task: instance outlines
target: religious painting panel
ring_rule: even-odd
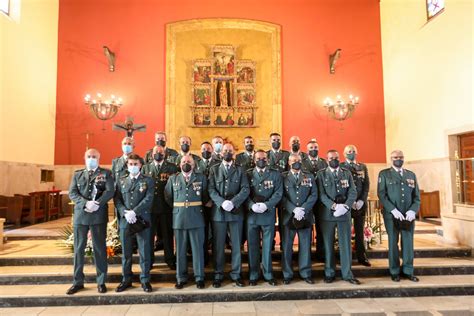
[[[237,75],[237,83],[241,83],[254,84],[256,80],[255,79],[255,62],[254,62],[250,60],[241,60],[237,61],[236,69]]]
[[[214,60],[213,67],[214,65],[213,71],[214,76],[234,76],[235,51],[235,47],[228,45],[215,45],[212,50],[212,56]]]
[[[195,83],[209,83],[211,82],[211,78],[210,76],[212,72],[211,67],[212,64],[210,60],[199,60],[199,59],[194,61],[193,66],[193,71],[192,75],[194,84]]]

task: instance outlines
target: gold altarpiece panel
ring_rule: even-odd
[[[251,135],[255,138],[258,147],[267,146],[269,132],[281,132],[281,72],[280,49],[280,26],[260,21],[229,19],[198,19],[167,24],[166,71],[166,131],[168,135],[168,143],[176,147],[180,135],[188,135],[193,139],[192,150],[198,153],[200,143],[205,140],[209,140],[215,135],[226,137],[241,149],[243,137]],[[240,75],[233,78],[232,82],[209,78],[216,65],[210,59],[218,47],[233,47],[236,59],[232,66],[235,73]],[[218,103],[214,92],[226,88],[231,92],[229,98],[235,107],[232,115],[228,109],[214,107]],[[248,83],[246,75],[250,76],[254,68],[254,82]],[[233,123],[232,126],[219,126],[219,124]],[[210,106],[214,106],[211,113]]]

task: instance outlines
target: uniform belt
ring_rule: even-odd
[[[197,206],[201,206],[202,204],[202,202],[201,201],[191,202],[186,201],[184,202],[174,202],[173,206],[176,207],[182,207]]]

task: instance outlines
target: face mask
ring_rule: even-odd
[[[337,159],[333,160],[329,160],[329,166],[334,169],[335,169],[339,167],[339,160]]]
[[[292,146],[292,151],[294,152],[298,152],[300,148],[300,144],[298,143],[293,143]]]
[[[223,159],[227,162],[228,162],[232,161],[233,155],[233,153],[232,152],[228,152],[224,154]]]
[[[214,150],[216,153],[220,153],[222,149],[222,144],[220,143],[216,143],[214,146]]]
[[[158,161],[159,162],[163,160],[164,159],[164,155],[161,153],[155,153],[154,156],[154,160]]]
[[[185,143],[181,145],[181,150],[185,153],[189,152],[190,147],[189,144]]]
[[[208,151],[203,151],[202,153],[202,157],[205,159],[210,159],[212,155],[212,153]]]
[[[309,153],[310,156],[314,158],[318,156],[318,150],[310,150]]]
[[[256,165],[258,168],[262,169],[266,167],[267,165],[267,161],[262,159],[258,159],[260,160],[257,160]]]
[[[187,173],[191,171],[192,169],[192,168],[191,164],[187,163],[186,163],[182,165],[181,168],[183,172]]]
[[[291,167],[292,169],[296,170],[300,170],[301,168],[301,162],[296,162],[292,164]]]
[[[156,143],[156,145],[163,147],[167,146],[166,145],[166,141],[164,140],[157,140]]]
[[[404,160],[402,159],[398,159],[393,161],[393,165],[398,168],[401,168],[403,166]]]
[[[351,161],[354,161],[356,157],[356,154],[354,153],[350,153],[346,154],[347,159]]]
[[[92,170],[98,167],[98,160],[95,158],[86,158],[86,165],[87,169]]]
[[[272,143],[272,147],[274,150],[278,150],[280,147],[280,141],[275,141],[273,142]]]
[[[124,154],[129,154],[133,151],[133,147],[130,145],[122,145],[122,150]]]
[[[131,175],[135,176],[136,175],[140,172],[140,167],[138,166],[128,166],[128,171]]]
[[[245,145],[245,147],[246,151],[251,152],[254,150],[254,145],[252,144],[249,144]]]

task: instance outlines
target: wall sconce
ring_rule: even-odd
[[[351,95],[349,97],[349,101],[345,102],[338,94],[334,103],[328,96],[324,101],[324,105],[329,112],[332,118],[337,120],[342,121],[351,117],[354,111],[356,106],[359,102],[359,97]]]
[[[91,99],[91,97],[88,93],[85,97],[85,104],[89,105],[91,111],[95,117],[101,120],[108,120],[114,117],[117,113],[119,109],[123,104],[122,102],[122,98],[118,97],[118,98],[113,95],[112,94],[110,100],[102,100],[102,93],[97,93],[97,99]]]

